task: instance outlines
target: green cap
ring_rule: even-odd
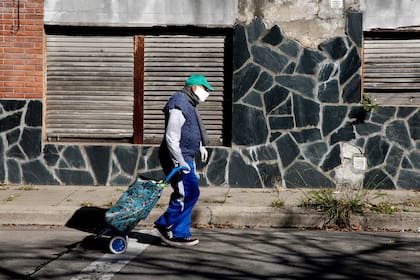
[[[189,87],[199,85],[201,85],[205,87],[209,90],[214,90],[214,89],[208,82],[205,76],[199,75],[192,75],[186,80],[185,85],[185,86]]]

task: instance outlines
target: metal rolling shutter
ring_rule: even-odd
[[[374,97],[379,105],[420,105],[420,39],[378,39],[364,38],[364,89],[370,96]]]
[[[222,36],[203,37],[193,36],[144,36],[144,142],[147,143],[156,143],[160,142],[163,136],[164,128],[164,117],[162,111],[165,104],[172,94],[182,88],[186,79],[193,73],[205,75],[210,83],[215,89],[210,95],[206,102],[198,106],[202,118],[208,132],[211,145],[222,145],[223,141],[223,97],[224,75],[224,54],[225,38]]]
[[[134,46],[133,37],[84,36],[47,35],[47,84],[46,113],[47,137],[59,139],[64,138],[126,138],[133,136],[133,101],[134,97],[133,80],[134,56],[133,52]]]

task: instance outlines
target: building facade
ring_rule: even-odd
[[[129,184],[138,173],[156,179],[163,177],[158,157],[158,146],[163,130],[160,115],[161,105],[182,83],[189,71],[204,73],[217,88],[208,106],[199,109],[209,129],[212,142],[208,164],[197,163],[201,186],[218,186],[269,188],[335,188],[346,185],[388,189],[420,189],[420,116],[415,69],[408,81],[395,74],[382,80],[400,79],[392,84],[411,84],[389,90],[390,85],[376,79],[385,75],[384,65],[367,52],[369,43],[381,58],[388,53],[381,40],[398,45],[401,39],[417,47],[416,16],[410,21],[385,27],[393,32],[381,32],[381,20],[375,20],[373,11],[381,8],[387,11],[396,7],[384,7],[382,1],[217,1],[169,1],[164,5],[159,1],[83,1],[1,0],[2,37],[0,79],[0,182],[7,184],[59,185],[96,185],[119,186]],[[363,96],[366,91],[377,100],[375,105]],[[405,1],[406,11],[413,10],[414,1]],[[396,60],[401,63],[409,58],[398,56]],[[401,30],[407,32],[406,25],[412,28],[401,38]]]

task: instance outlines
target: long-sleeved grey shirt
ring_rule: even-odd
[[[188,166],[182,154],[181,147],[180,149],[181,133],[182,127],[186,120],[181,110],[177,109],[171,109],[169,112],[169,117],[166,129],[166,139],[168,149],[172,159],[175,165],[184,166]]]

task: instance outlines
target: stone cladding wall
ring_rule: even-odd
[[[238,129],[233,129],[233,149],[231,160],[234,158],[253,167],[254,171],[248,170],[244,173],[248,179],[238,178],[239,185],[249,184],[249,174],[256,173],[254,180],[260,179],[262,185],[269,186],[273,182],[281,182],[283,186],[290,188],[299,187],[337,187],[338,177],[345,159],[343,145],[350,144],[365,157],[367,164],[361,183],[365,188],[407,189],[420,188],[419,153],[420,112],[418,107],[380,107],[369,112],[365,111],[361,105],[361,45],[362,41],[361,14],[349,12],[347,16],[346,36],[333,38],[320,44],[317,50],[303,47],[296,41],[288,39],[283,35],[279,26],[266,30],[262,20],[258,18],[247,26],[237,26],[234,31],[233,127]]]

